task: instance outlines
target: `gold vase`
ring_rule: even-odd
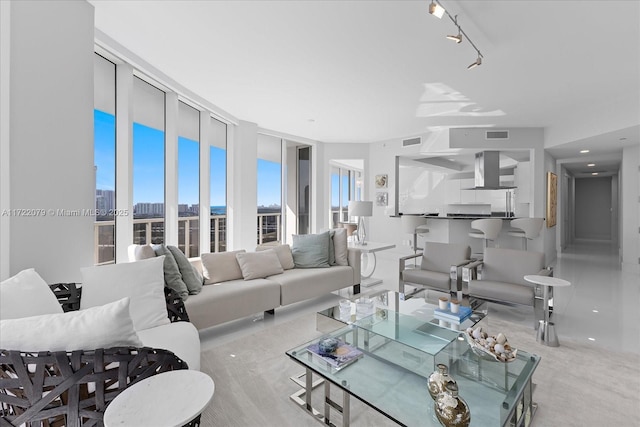
[[[458,387],[456,383],[447,383],[443,392],[438,395],[435,401],[435,409],[436,415],[441,424],[446,427],[468,427],[470,423],[470,413],[468,405],[462,398],[458,396]]]
[[[445,385],[452,382],[455,383],[455,381],[448,373],[448,367],[443,364],[437,364],[437,370],[432,373],[428,378],[427,385],[430,396],[435,400],[439,394],[445,391]]]

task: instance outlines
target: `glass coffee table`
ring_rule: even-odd
[[[435,311],[438,307],[436,300],[430,301],[425,290],[420,289],[412,294],[404,294],[393,291],[384,290],[365,296],[371,300],[372,306],[367,310],[359,310],[358,300],[362,297],[358,295],[350,300],[341,300],[341,302],[349,301],[349,308],[343,307],[339,304],[317,312],[317,329],[322,332],[329,332],[333,330],[355,322],[361,318],[376,313],[378,318],[394,313],[407,314],[435,325],[458,331],[463,331],[469,327],[473,327],[484,319],[487,313],[487,303],[479,300],[463,301],[466,305],[471,307],[472,313],[469,318],[460,323],[437,317]]]
[[[468,403],[471,413],[471,426],[528,426],[537,408],[533,400],[532,376],[541,358],[519,349],[515,360],[506,364],[475,355],[461,333],[448,327],[439,326],[437,321],[385,308],[376,307],[371,315],[343,322],[318,313],[319,320],[339,323],[343,326],[326,333],[323,337],[337,338],[361,350],[364,356],[338,370],[311,353],[308,347],[318,342],[318,338],[285,352],[290,358],[305,368],[304,374],[292,378],[302,389],[291,396],[292,400],[317,419],[328,425],[335,425],[331,419],[332,411],[342,414],[342,426],[349,426],[351,395],[375,409],[400,425],[441,426],[435,415],[434,404],[427,390],[427,379],[440,363],[447,365],[451,376],[458,382],[460,396]],[[322,412],[312,407],[311,394],[320,385],[324,385],[324,407]],[[342,403],[337,402],[330,397],[332,388],[342,390]]]

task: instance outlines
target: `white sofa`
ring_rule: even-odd
[[[344,234],[343,253],[347,265],[334,265],[322,268],[296,268],[291,258],[289,269],[280,269],[280,273],[260,278],[245,280],[238,265],[236,275],[225,273],[223,280],[208,280],[206,270],[200,257],[188,259],[199,274],[205,278],[205,284],[199,293],[188,295],[184,302],[190,321],[198,330],[203,329],[261,312],[275,313],[276,308],[319,296],[348,287],[353,286],[354,293],[360,293],[361,262],[359,250],[348,248]],[[217,254],[207,254],[202,256],[220,256],[218,263],[220,270],[229,269],[229,263],[237,264],[236,254],[242,251]],[[140,260],[135,255],[149,250],[137,245],[131,245],[128,252],[130,261]],[[256,248],[264,250],[273,246]]]
[[[199,330],[264,311],[273,313],[276,308],[315,297],[353,285],[354,293],[360,293],[361,264],[359,250],[349,248],[347,256],[349,266],[334,265],[328,268],[295,268],[287,270],[280,274],[269,276],[263,279],[255,279],[249,280],[237,279],[205,285],[199,294],[189,296],[184,303],[191,321]],[[191,262],[199,272],[203,272],[201,258],[191,258]]]

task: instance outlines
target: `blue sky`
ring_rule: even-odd
[[[133,131],[133,171],[134,175],[133,200],[134,204],[141,202],[164,202],[164,132],[134,122]],[[96,189],[115,190],[115,116],[94,109],[94,133],[96,176]],[[179,136],[178,145],[178,196],[180,204],[197,204],[199,197],[199,149],[198,142]],[[258,159],[258,205],[268,206],[281,203],[280,186],[280,164]],[[226,178],[226,150],[210,146],[211,173],[210,171],[211,206],[226,206],[225,196]]]

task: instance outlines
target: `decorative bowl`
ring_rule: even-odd
[[[517,349],[510,346],[505,336],[501,333],[496,336],[490,336],[479,327],[475,329],[469,328],[465,331],[464,335],[472,350],[477,355],[485,359],[506,363],[510,362],[516,359],[517,355]]]

